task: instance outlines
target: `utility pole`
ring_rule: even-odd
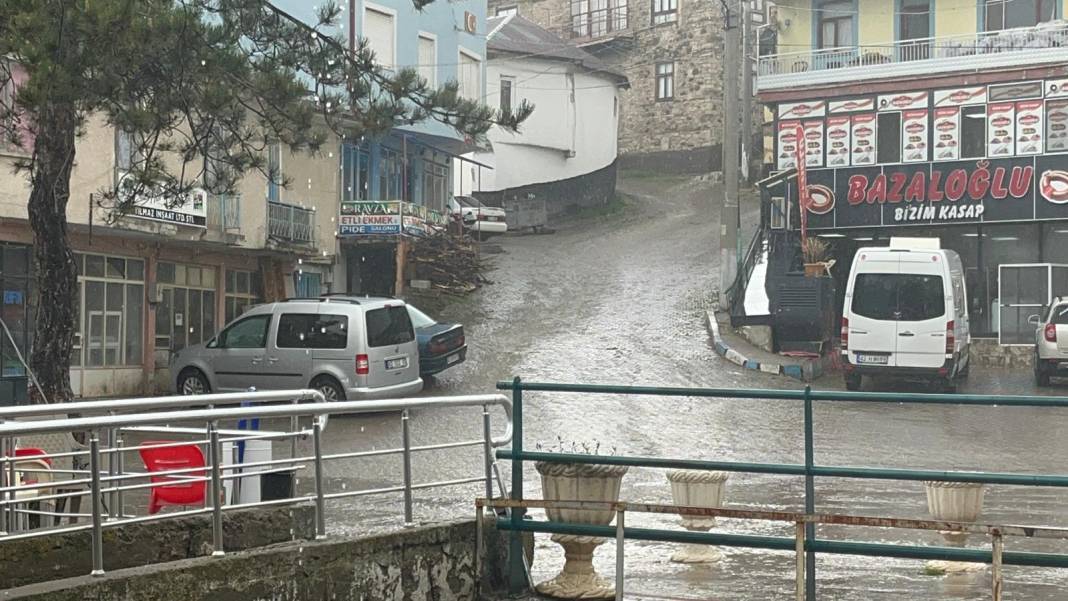
[[[747,184],[750,182],[749,171],[751,146],[753,137],[752,125],[753,107],[753,66],[751,59],[753,48],[753,29],[752,8],[750,0],[743,0],[742,13],[742,55],[741,59],[742,77],[742,96],[741,158],[740,163],[742,171],[742,177]]]
[[[721,209],[720,254],[720,307],[725,310],[729,305],[727,290],[733,283],[737,273],[739,205],[739,116],[738,112],[739,94],[739,65],[741,0],[721,0],[724,12],[724,100],[722,153],[722,171],[724,178],[724,197]]]

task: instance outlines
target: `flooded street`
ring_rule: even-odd
[[[440,318],[464,323],[470,347],[467,362],[443,373],[425,395],[492,393],[496,381],[518,376],[531,381],[749,388],[798,387],[793,380],[742,369],[716,356],[702,321],[718,282],[719,189],[690,179],[625,179],[622,188],[632,195],[624,214],[563,225],[555,235],[506,236],[485,246],[496,268],[487,275],[495,283],[444,310]],[[586,443],[617,454],[763,462],[803,463],[802,409],[796,402],[682,398],[666,399],[526,393],[524,408],[525,446]],[[816,405],[816,462],[825,465],[1063,473],[1068,449],[1068,417],[1051,409],[838,404]],[[707,568],[668,563],[673,545],[633,541],[627,543],[627,599],[787,599],[793,593],[793,554],[724,548],[725,561]],[[821,599],[989,599],[989,570],[957,579],[924,576],[922,562],[824,555],[817,562]],[[905,517],[927,517],[924,489],[920,483],[827,479],[817,481],[818,511]],[[988,487],[982,521],[1068,526],[1068,496],[1057,490],[995,486]],[[328,453],[399,447],[401,425],[398,415],[331,418],[324,444]],[[798,478],[734,473],[728,482],[727,502],[738,507],[799,510],[803,507],[803,481]],[[332,501],[328,521],[334,531],[360,532],[401,523],[400,494]],[[401,484],[400,456],[386,459],[336,461],[327,464],[328,490],[381,488]],[[411,431],[415,445],[481,438],[479,410],[413,413]],[[481,449],[473,448],[423,452],[412,459],[416,484],[481,475]],[[482,493],[480,484],[416,491],[415,519],[425,521],[474,515],[471,500]],[[1005,571],[1005,599],[1040,600],[1068,598],[1064,572],[1009,567]],[[623,481],[624,500],[670,503],[670,490],[662,470],[631,470]],[[819,536],[876,542],[942,544],[939,535],[895,530],[822,528]],[[976,370],[962,391],[1033,393],[1030,373]],[[559,547],[540,535],[533,568],[536,581],[552,577],[563,561]],[[791,536],[792,526],[732,521],[717,526],[724,532]],[[1006,551],[1068,551],[1068,543],[1006,539]],[[664,516],[628,516],[627,526],[677,527],[677,521]],[[613,551],[608,544],[597,552],[598,569],[606,576],[613,574]],[[528,465],[527,489],[532,497],[541,492],[533,465]],[[827,376],[817,387],[841,388],[840,378]],[[971,545],[989,544],[976,536]],[[1063,386],[1045,392],[1068,393]]]

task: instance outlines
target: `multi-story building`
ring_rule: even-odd
[[[630,87],[621,97],[619,141],[620,162],[621,166],[687,172],[705,172],[720,169],[722,128],[722,10],[721,3],[698,0],[489,0],[490,14],[503,15],[517,12],[608,63],[625,75]]]
[[[403,284],[395,256],[404,231],[418,230],[431,209],[442,209],[451,191],[451,158],[471,148],[453,131],[438,122],[400,128],[376,139],[336,140],[316,155],[292,153],[276,144],[267,150],[267,162],[291,183],[283,188],[254,171],[240,181],[233,196],[211,196],[199,190],[177,209],[142,198],[134,212],[111,223],[107,211],[94,205],[93,193],[116,186],[132,162],[132,146],[124,133],[94,117],[77,143],[77,160],[73,169],[68,219],[79,272],[78,324],[71,371],[72,387],[78,396],[134,395],[166,389],[170,385],[169,352],[207,340],[252,303],[294,296],[313,296],[327,292],[398,294]],[[457,78],[465,95],[475,99],[483,96],[484,4],[479,2],[434,3],[420,13],[406,0],[376,3],[355,0],[348,5],[348,36],[367,37],[384,65],[416,65],[435,83]],[[14,346],[0,330],[0,404],[26,397],[26,371],[15,350],[28,359],[34,327],[32,238],[27,219],[28,180],[21,176],[0,177],[0,316],[13,334]],[[353,201],[395,201],[401,208],[397,230],[388,236],[363,236],[354,214],[340,209]],[[314,6],[302,0],[277,0],[275,5],[312,23]],[[0,145],[0,171],[10,174],[13,162],[25,156],[25,150]]]
[[[1055,296],[1068,293],[1068,259],[1068,22],[1062,21],[1068,2],[1052,0],[781,0],[772,26],[777,32],[778,48],[766,47],[759,60],[758,97],[774,114],[773,171],[786,171],[804,163],[811,200],[807,210],[807,229],[831,243],[839,265],[833,271],[842,280],[858,246],[885,244],[889,236],[933,237],[960,254],[965,267],[969,317],[973,336],[995,338],[1002,344],[1031,344],[1034,328],[1026,322]],[[796,180],[784,181],[769,189],[772,204],[766,224],[781,231],[796,230],[800,224]],[[796,266],[788,256],[768,273],[789,271]]]

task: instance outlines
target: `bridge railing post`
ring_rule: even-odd
[[[512,395],[513,399],[513,428],[511,472],[512,483],[511,498],[517,501],[523,500],[523,462],[521,458],[523,451],[523,398],[521,386],[521,380],[518,376],[513,379]],[[514,593],[523,592],[528,585],[528,580],[524,563],[525,553],[523,542],[523,533],[519,530],[525,511],[517,507],[511,510],[510,517],[511,531],[509,543],[509,592]]]
[[[815,513],[814,464],[814,444],[813,403],[810,386],[806,386],[804,390],[804,425],[805,447],[805,512],[810,516]],[[805,527],[805,544],[806,548],[805,569],[805,591],[807,601],[816,601],[816,569],[815,552],[812,547],[816,536],[816,523],[809,521]]]

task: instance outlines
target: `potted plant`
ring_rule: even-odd
[[[671,486],[673,502],[676,506],[715,508],[723,507],[725,492],[725,484],[729,477],[728,472],[689,470],[672,470],[667,472],[667,478]],[[709,545],[697,544],[686,544],[671,556],[671,561],[679,563],[712,563],[721,559],[721,553]],[[695,532],[709,532],[716,524],[715,517],[686,516],[681,519],[683,528]]]
[[[804,265],[804,272],[806,277],[819,277],[825,274],[827,269],[827,265],[826,260],[829,253],[829,245],[823,240],[817,237],[807,237],[802,244],[802,253]]]
[[[541,461],[534,464],[541,477],[543,497],[547,500],[615,502],[619,499],[621,481],[628,468],[624,466],[616,466]],[[615,597],[614,586],[595,571],[592,561],[594,549],[604,542],[604,538],[584,536],[555,534],[550,539],[562,546],[565,553],[565,563],[561,572],[551,580],[538,584],[535,589],[541,594],[564,599],[610,599]],[[615,514],[611,509],[570,509],[550,508],[545,511],[550,521],[610,526]],[[594,455],[598,454],[600,444],[566,443],[558,439],[557,445],[549,452]]]

